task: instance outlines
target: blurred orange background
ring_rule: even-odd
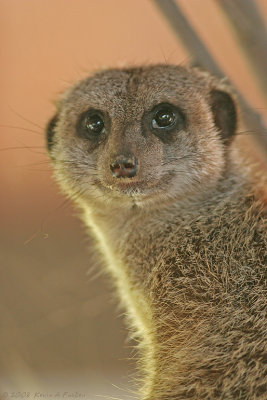
[[[128,379],[134,363],[128,359],[133,357],[132,343],[126,342],[126,333],[107,278],[100,274],[90,257],[90,243],[81,224],[75,216],[75,212],[60,193],[53,182],[44,140],[44,127],[54,112],[54,99],[71,84],[98,68],[148,63],[190,63],[191,57],[174,36],[162,15],[151,0],[0,0],[1,59],[0,162],[1,196],[0,222],[0,391],[10,394],[12,391],[45,392],[76,390],[94,399],[96,394],[119,396],[122,400],[130,397]],[[266,103],[251,74],[225,17],[214,0],[177,0],[183,11],[224,71],[245,96],[252,107],[258,109],[267,120]],[[263,18],[267,19],[267,1],[257,0]],[[263,156],[251,140],[252,150],[259,158]]]

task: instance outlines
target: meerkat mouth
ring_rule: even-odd
[[[138,197],[146,195],[151,188],[146,182],[142,181],[137,181],[135,182],[117,182],[113,184],[108,185],[108,188],[114,193],[124,196],[132,197],[134,196],[138,196]]]
[[[115,197],[134,198],[143,199],[147,197],[153,197],[163,191],[167,190],[173,177],[173,173],[169,173],[155,180],[142,180],[126,179],[122,179],[112,182],[106,182],[105,180],[99,179],[94,180],[94,184],[102,191],[103,191],[108,195],[109,193],[111,197]]]
[[[99,188],[99,190],[103,191],[107,194],[109,194],[113,197],[115,194],[115,197],[144,197],[145,195],[149,195],[154,188],[158,185],[158,182],[152,185],[145,181],[135,181],[125,180],[117,182],[103,182],[99,179],[94,180],[94,185]]]
[[[134,181],[136,182],[129,181],[127,182],[123,181],[119,181],[121,182],[117,182],[114,184],[110,185],[111,188],[116,190],[117,189],[125,191],[132,190],[144,189],[148,187],[148,185],[146,182],[142,181]]]

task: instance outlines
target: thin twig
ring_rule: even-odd
[[[181,11],[180,8],[174,0],[153,0],[156,5],[167,20],[177,37],[182,43],[186,50],[193,56],[194,64],[210,72],[220,78],[225,76],[205,46],[201,41]],[[254,132],[254,135],[266,155],[267,151],[267,128],[260,114],[253,110],[241,94],[235,89],[239,101],[242,117],[243,120],[248,129]]]
[[[254,1],[255,0],[216,0],[224,12],[229,21],[233,31],[240,44],[240,48],[243,52],[260,89],[266,98],[267,94],[267,31],[265,23],[260,14]]]

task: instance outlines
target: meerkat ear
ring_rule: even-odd
[[[217,89],[213,89],[210,94],[211,102],[211,107],[214,119],[215,124],[219,130],[222,138],[225,143],[229,142],[235,133],[237,125],[237,115],[236,106],[234,101],[229,93]]]
[[[47,125],[46,130],[46,141],[48,152],[50,152],[54,143],[53,137],[54,138],[56,124],[58,119],[58,115],[56,114],[49,122]]]

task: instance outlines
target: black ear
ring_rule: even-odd
[[[237,125],[237,113],[235,103],[230,94],[226,92],[219,90],[215,89],[210,92],[211,100],[211,107],[214,119],[215,124],[219,130],[222,138],[225,143],[229,142],[235,133]]]
[[[54,138],[56,124],[57,124],[58,117],[57,113],[49,122],[47,125],[46,130],[46,142],[48,151],[50,152],[52,148],[54,142],[53,138]]]

